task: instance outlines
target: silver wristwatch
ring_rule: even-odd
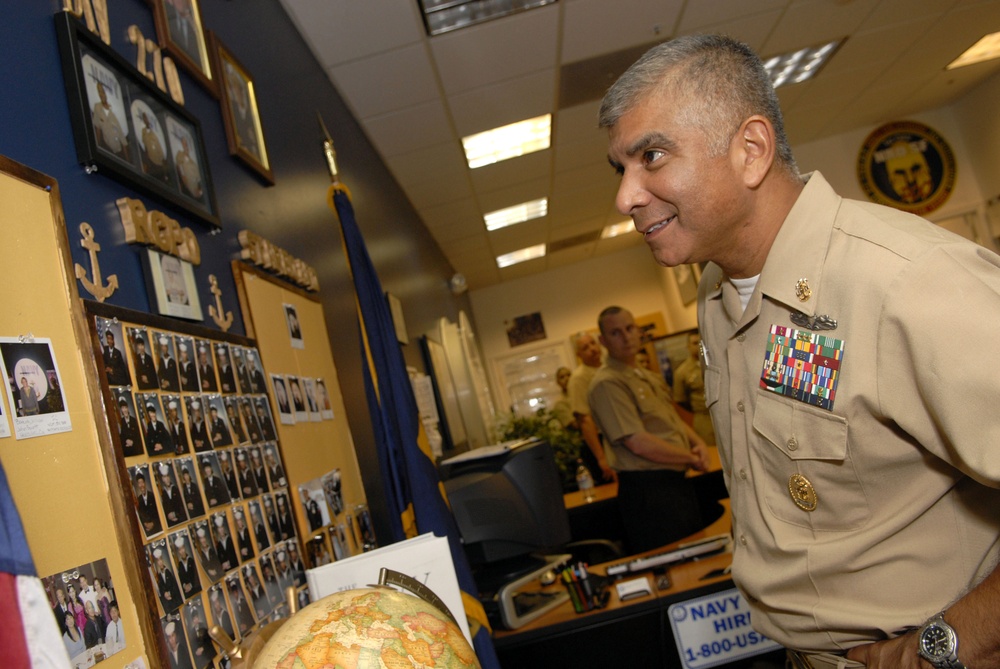
[[[967,669],[957,656],[958,640],[956,632],[948,623],[943,620],[943,613],[931,618],[918,632],[918,652],[920,656],[938,669]]]

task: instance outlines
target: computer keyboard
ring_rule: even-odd
[[[732,540],[729,534],[721,534],[691,542],[680,544],[677,548],[643,557],[634,559],[608,567],[606,571],[608,576],[617,576],[622,574],[643,571],[683,561],[707,554],[724,550]]]

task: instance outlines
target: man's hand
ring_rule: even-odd
[[[690,466],[697,471],[703,472],[707,470],[709,466],[709,458],[706,444],[700,439],[696,440],[692,439],[691,453],[697,460]]]
[[[862,663],[869,669],[934,669],[931,665],[920,658],[917,652],[917,645],[916,631],[892,639],[854,647],[847,654],[847,658]]]

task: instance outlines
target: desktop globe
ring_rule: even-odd
[[[385,587],[373,587],[337,592],[307,606],[290,617],[267,642],[253,664],[253,669],[303,669],[320,666],[341,667],[347,669],[429,667],[444,669],[480,669],[474,651],[458,626],[438,608],[418,597]]]

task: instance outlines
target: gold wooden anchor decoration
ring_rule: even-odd
[[[223,306],[221,298],[222,292],[218,285],[217,277],[213,274],[208,277],[211,285],[210,292],[214,294],[216,298],[216,305],[209,305],[208,310],[211,317],[223,332],[227,332],[231,326],[233,321],[233,313],[230,311],[225,313],[225,317],[222,316],[223,310]]]
[[[80,242],[81,246],[89,251],[93,275],[93,281],[88,279],[86,269],[78,263],[74,266],[76,278],[80,280],[84,287],[98,302],[102,302],[113,294],[118,287],[117,275],[109,275],[107,285],[102,285],[101,273],[98,261],[97,253],[101,250],[101,246],[95,241],[93,229],[87,222],[80,223],[79,229],[83,237]]]

